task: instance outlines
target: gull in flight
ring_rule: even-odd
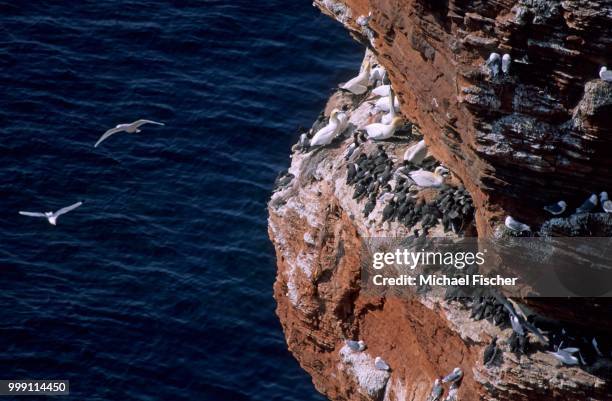
[[[116,133],[124,131],[128,133],[137,133],[141,132],[140,127],[145,124],[165,125],[166,124],[144,119],[141,119],[134,122],[127,124],[119,124],[114,128],[110,129],[104,133],[96,143],[93,147],[98,147],[98,145],[111,136]]]
[[[58,217],[75,209],[82,205],[82,202],[78,202],[74,204],[63,208],[55,212],[49,212],[41,213],[35,212],[19,211],[20,216],[21,215],[33,217],[41,217],[47,219],[51,225],[56,225]]]

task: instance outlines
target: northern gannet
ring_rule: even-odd
[[[409,174],[410,176],[417,186],[422,187],[437,187],[442,185],[444,181],[444,176],[441,174],[446,171],[445,167],[439,166],[432,172],[421,169],[415,171],[411,171]]]
[[[377,111],[390,112],[390,100],[391,94],[390,96],[386,96],[378,98],[374,104],[374,109]],[[399,109],[400,105],[398,100],[397,97],[393,96],[393,105],[395,109]]]
[[[369,61],[366,61],[365,65],[361,72],[355,77],[340,86],[340,88],[348,91],[356,95],[360,95],[366,92],[369,80],[370,72],[370,65]]]
[[[368,138],[375,140],[382,140],[390,138],[395,133],[396,129],[402,125],[402,119],[399,117],[395,117],[390,124],[375,123],[367,125],[363,128],[367,131]]]
[[[383,66],[378,66],[372,69],[371,70],[369,76],[369,83],[375,84],[380,81],[381,82],[383,81],[386,75],[386,71]]]
[[[380,85],[372,90],[370,94],[383,97],[385,97],[389,96],[391,88],[391,85]]]
[[[32,217],[39,217],[46,218],[50,224],[56,226],[58,217],[71,211],[77,208],[82,205],[82,202],[78,202],[74,204],[63,208],[62,208],[55,212],[49,212],[41,213],[35,212],[19,211],[19,214],[22,215]]]
[[[423,161],[427,155],[427,148],[424,140],[422,140],[417,143],[409,147],[404,154],[403,159],[417,165]]]
[[[104,133],[96,143],[93,147],[96,147],[105,140],[114,134],[120,132],[124,131],[128,133],[137,133],[141,132],[140,127],[145,124],[165,125],[166,124],[157,122],[149,120],[141,119],[134,122],[127,124],[119,124],[114,128],[110,129]]]
[[[324,127],[317,131],[313,137],[310,142],[310,146],[323,146],[331,143],[334,138],[342,131],[344,123],[347,120],[342,117],[338,118],[340,114],[346,116],[337,109],[333,109],[330,115],[328,124]]]
[[[396,100],[395,95],[392,89],[390,89],[389,94],[389,96],[387,97],[389,105],[389,112],[383,115],[380,121],[384,124],[390,124],[396,116],[396,111],[395,102]]]

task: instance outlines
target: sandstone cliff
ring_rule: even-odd
[[[429,297],[379,297],[363,292],[360,285],[362,240],[366,238],[407,236],[424,225],[391,221],[382,224],[385,202],[376,202],[371,213],[364,213],[364,201],[347,179],[347,160],[361,154],[372,157],[384,152],[396,167],[405,149],[423,136],[435,163],[443,163],[452,173],[446,191],[460,196],[463,186],[470,193],[475,222],[465,215],[459,230],[432,223],[428,231],[435,236],[495,236],[504,216],[509,214],[537,226],[547,219],[541,207],[559,198],[578,205],[589,193],[612,188],[612,84],[598,79],[597,72],[612,54],[612,3],[604,1],[550,1],[538,0],[481,2],[409,0],[315,0],[315,5],[347,27],[371,52],[367,57],[384,66],[400,101],[402,115],[415,125],[382,146],[365,142],[352,155],[350,133],[376,118],[370,102],[337,92],[331,99],[323,115],[328,116],[333,107],[350,110],[350,128],[344,136],[325,148],[307,151],[294,149],[291,166],[269,204],[269,233],[277,251],[278,271],[274,292],[289,348],[304,369],[311,374],[316,388],[333,400],[426,400],[435,379],[460,366],[465,374],[458,392],[458,400],[523,400],[612,399],[610,355],[580,366],[562,366],[532,334],[529,352],[512,352],[512,328],[489,319],[475,319],[473,310],[461,302]],[[588,336],[610,337],[609,306],[604,302],[582,307],[562,302],[536,303],[539,316],[565,320],[567,324],[604,320],[603,332],[591,331]],[[483,64],[492,51],[511,54],[513,61],[510,75],[490,76]],[[494,364],[483,364],[483,350],[495,336],[503,354]],[[414,195],[424,205],[435,205],[446,193],[424,190]],[[357,354],[346,347],[346,339],[364,339],[368,348]],[[381,356],[392,368],[388,372],[372,368],[375,356]],[[610,224],[609,216],[602,214],[597,219],[604,227]]]

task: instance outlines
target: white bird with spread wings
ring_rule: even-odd
[[[110,129],[104,133],[96,143],[93,147],[96,147],[105,140],[116,133],[121,132],[133,133],[137,133],[141,132],[140,127],[145,124],[152,124],[164,126],[166,124],[145,119],[141,119],[128,124],[119,124],[114,128]]]
[[[35,212],[19,211],[19,214],[22,215],[32,217],[41,217],[47,219],[51,225],[56,225],[58,217],[71,211],[77,208],[82,205],[82,202],[78,202],[74,204],[63,208],[62,208],[55,212],[47,212],[43,213]]]

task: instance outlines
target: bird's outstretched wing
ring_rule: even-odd
[[[57,217],[61,215],[69,212],[77,208],[82,205],[82,202],[78,202],[74,204],[63,208],[54,213],[55,216]]]
[[[145,124],[150,124],[161,125],[161,126],[165,125],[164,123],[156,122],[151,120],[141,119],[132,123],[131,125],[136,127],[137,128]]]
[[[110,129],[103,134],[99,139],[94,146],[95,147],[96,147],[102,142],[108,138],[112,135],[118,132],[124,131],[126,129],[123,127],[117,127]]]
[[[33,217],[41,217],[45,218],[47,217],[44,213],[32,212],[23,211],[19,211],[20,216],[21,215]]]

